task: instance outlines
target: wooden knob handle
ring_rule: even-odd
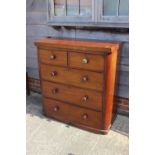
[[[88,119],[88,115],[86,114],[85,114],[82,116],[83,120],[87,120]]]
[[[83,96],[82,99],[82,101],[87,101],[88,100],[88,96]]]
[[[89,61],[87,58],[83,58],[82,61],[83,64],[87,64]]]
[[[57,74],[57,72],[56,71],[52,71],[51,74],[51,76],[56,76]]]
[[[51,92],[54,94],[55,94],[59,91],[58,90],[57,88],[53,88],[52,90],[51,88]]]
[[[56,112],[59,110],[59,107],[57,106],[52,109]]]
[[[82,79],[82,81],[86,82],[87,80],[88,82],[88,77],[87,76],[83,76]]]
[[[51,55],[50,58],[52,60],[53,60],[57,57],[55,55]]]

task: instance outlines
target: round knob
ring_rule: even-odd
[[[56,112],[59,110],[59,107],[57,106],[52,109]]]
[[[50,58],[52,60],[53,60],[57,57],[55,55],[51,55]]]
[[[82,116],[83,120],[87,120],[88,119],[88,115],[86,114],[85,114]]]
[[[83,58],[82,63],[84,64],[86,64],[90,61],[86,58]]]
[[[55,94],[59,91],[58,90],[57,88],[53,88],[52,90],[51,88],[51,92],[54,94]]]
[[[86,96],[82,97],[83,102],[84,101],[87,101],[88,100],[88,96]]]
[[[56,71],[52,71],[51,74],[51,76],[56,76],[57,74],[57,72]]]
[[[84,76],[83,78],[82,76],[82,81],[86,82],[87,80],[88,82],[88,77]]]

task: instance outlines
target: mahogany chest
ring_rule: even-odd
[[[120,43],[112,42],[104,42],[76,40],[58,39],[51,38],[49,39],[41,39],[36,41],[35,44],[37,46],[38,54],[39,71],[40,73],[41,88],[43,97],[43,111],[46,116],[75,126],[92,132],[99,133],[107,134],[110,128],[113,119],[116,113],[115,110],[116,110],[114,100],[116,78],[118,57],[119,55]]]

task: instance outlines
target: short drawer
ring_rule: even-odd
[[[49,50],[43,49],[39,49],[39,58],[41,63],[51,64],[54,65],[67,66],[67,52],[55,50]]]
[[[79,124],[86,125],[92,127],[99,128],[101,127],[102,117],[102,113],[91,110],[85,109],[86,108],[81,108],[70,105],[63,102],[60,102],[58,101],[45,98],[43,104],[43,106],[44,112],[46,116],[56,118],[56,119],[75,124]]]
[[[94,91],[83,89],[77,88],[72,86],[64,85],[62,85],[50,82],[44,81],[42,81],[42,91],[44,96],[47,97],[51,97],[51,98],[59,100],[68,102],[74,104],[84,107],[85,107],[100,111],[102,110],[102,94],[103,93]]]
[[[62,84],[67,84],[83,88],[87,88],[95,90],[102,91],[103,89],[103,73],[99,73],[88,71],[72,69],[70,69],[66,67],[59,67],[42,64],[41,65],[41,76],[43,80],[47,80],[55,82],[64,83]]]
[[[104,56],[100,55],[95,55],[82,53],[70,52],[69,55],[69,63],[70,67],[76,68],[87,69],[97,71],[103,71],[104,69]]]

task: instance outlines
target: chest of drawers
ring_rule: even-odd
[[[78,127],[92,132],[99,133],[107,134],[110,128],[112,121],[115,116],[116,112],[116,106],[114,102],[115,87],[117,70],[117,64],[119,56],[120,43],[116,42],[102,42],[77,40],[57,39],[52,38],[48,39],[41,39],[36,41],[35,44],[37,46],[38,54],[38,59],[41,87],[43,98],[43,111],[46,116]]]

